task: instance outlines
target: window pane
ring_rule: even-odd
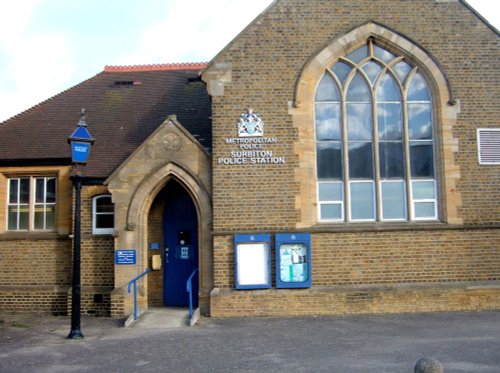
[[[46,202],[49,203],[55,203],[56,201],[56,179],[54,178],[47,178],[46,189],[47,187],[46,196]]]
[[[319,201],[343,201],[343,183],[319,183],[318,187],[319,191]]]
[[[431,99],[430,93],[425,80],[421,74],[417,72],[410,83],[408,91],[408,101],[430,101]]]
[[[28,230],[29,220],[29,207],[27,206],[21,206],[19,216],[19,230]]]
[[[17,219],[18,207],[16,206],[9,206],[8,209],[8,230],[17,230]]]
[[[401,178],[405,177],[403,146],[402,142],[380,142],[379,145],[380,171],[380,176],[382,179],[397,178]]]
[[[341,83],[343,84],[348,73],[352,70],[351,66],[347,65],[347,64],[342,62],[338,62],[333,66],[332,70],[335,74]]]
[[[29,203],[30,185],[30,179],[26,178],[22,178],[24,179],[19,179],[20,181],[20,203]]]
[[[402,105],[399,103],[383,103],[377,105],[378,131],[379,140],[402,140],[403,136]]]
[[[410,161],[411,177],[425,177],[432,178],[434,177],[433,150],[432,143],[428,142],[410,142]]]
[[[341,140],[341,132],[340,109],[340,104],[334,103],[326,103],[324,104],[316,104],[316,135],[318,140]]]
[[[16,179],[9,179],[9,203],[17,203],[18,197],[18,180]]]
[[[426,139],[432,139],[433,136],[432,131],[432,121],[431,104],[408,104],[408,119],[409,135],[411,140]]]
[[[44,210],[42,207],[38,207],[35,209],[34,218],[34,229],[39,230],[43,230],[44,228],[44,219],[45,213],[44,215]]]
[[[401,101],[400,90],[393,77],[389,74],[385,74],[379,87],[377,91],[377,101]]]
[[[373,61],[369,61],[369,62],[365,64],[362,68],[362,69],[368,76],[372,84],[373,85],[382,70],[382,68],[380,65]]]
[[[435,202],[415,202],[414,207],[415,218],[436,218],[435,206]]]
[[[114,226],[114,216],[111,214],[107,214],[105,215],[96,215],[96,228],[113,228]]]
[[[361,74],[357,73],[351,81],[347,93],[347,101],[371,101],[372,98],[370,89],[366,81]]]
[[[340,142],[325,142],[317,144],[317,161],[318,179],[334,179],[341,180],[343,179],[342,172],[342,151]]]
[[[114,211],[114,206],[112,203],[111,197],[104,196],[106,197],[100,197],[96,199],[96,212],[99,213],[113,213]]]
[[[406,195],[404,185],[404,181],[399,182],[388,182],[382,183],[382,204],[383,218],[384,220],[391,219],[406,219]]]
[[[36,179],[35,180],[35,202],[38,203],[43,203],[44,201],[45,181],[45,179],[43,178],[38,178]]]
[[[342,208],[341,204],[321,204],[320,209],[320,218],[323,220],[341,220],[342,218]]]
[[[409,73],[411,72],[412,68],[409,64],[403,61],[402,61],[393,66],[394,73],[395,72],[399,79],[401,83],[404,83]]]
[[[339,94],[336,83],[332,77],[327,73],[325,73],[317,89],[315,101],[339,101]]]
[[[350,183],[351,201],[351,220],[374,220],[374,203],[373,182],[367,183]]]
[[[355,50],[345,57],[348,59],[354,62],[358,63],[368,56],[368,45],[365,45]]]
[[[47,230],[51,230],[55,229],[55,206],[53,205],[51,206],[47,206],[46,213],[46,225],[45,229]]]
[[[435,199],[435,185],[434,181],[412,181],[412,191],[413,199],[417,200],[428,199]]]
[[[347,116],[348,136],[348,140],[351,141],[367,140],[371,141],[373,138],[373,130],[372,113],[371,104],[364,104],[360,103],[358,104],[347,104]]]
[[[376,57],[385,62],[388,63],[394,59],[396,58],[396,56],[384,49],[376,45],[373,45],[373,53]]]
[[[372,147],[372,143],[350,143],[348,148],[349,154],[349,174],[350,178],[356,179],[373,179],[373,168]]]

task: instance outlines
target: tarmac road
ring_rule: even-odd
[[[82,318],[82,329],[85,339],[77,341],[65,339],[70,329],[70,319],[66,317],[8,315],[0,315],[0,372],[243,372],[335,372],[390,373],[413,372],[415,362],[422,357],[435,357],[442,363],[445,372],[500,373],[500,312],[476,313],[439,313],[369,316],[274,318],[201,319],[200,324],[192,328],[150,329],[126,329],[121,327],[123,320],[86,317]]]

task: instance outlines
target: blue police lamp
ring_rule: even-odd
[[[87,126],[85,115],[85,109],[82,109],[79,122],[78,121],[77,127],[70,137],[68,137],[68,141],[71,145],[72,159],[72,163],[76,165],[86,165],[90,151],[90,146],[94,143],[94,139],[88,131]]]
[[[75,210],[73,242],[73,262],[72,285],[71,322],[71,330],[67,338],[70,339],[82,339],[84,337],[81,331],[81,191],[83,183],[83,178],[78,166],[84,166],[87,162],[91,146],[94,142],[94,140],[88,131],[85,119],[85,109],[82,109],[79,122],[76,129],[68,139],[71,147],[72,157],[72,163],[75,168],[75,174],[71,177],[75,190]]]

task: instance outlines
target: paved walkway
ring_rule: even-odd
[[[445,372],[500,373],[500,312],[479,313],[444,313],[376,316],[275,318],[244,318],[220,320],[202,318],[200,324],[192,328],[148,329],[126,329],[121,327],[124,320],[86,317],[82,319],[82,329],[85,339],[78,341],[66,340],[71,321],[67,317],[13,316],[0,315],[0,372],[275,372],[336,372],[391,373],[412,372],[416,361],[422,357],[436,357],[443,365]]]

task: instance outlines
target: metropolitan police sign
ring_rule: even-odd
[[[231,152],[229,157],[221,157],[216,160],[218,165],[273,164],[285,164],[285,157],[279,157],[274,155],[272,150],[267,150],[266,146],[272,144],[276,144],[278,141],[276,137],[264,137],[264,123],[261,118],[259,113],[255,113],[251,108],[245,113],[241,114],[237,127],[238,138],[226,138],[225,143],[229,145],[237,145],[239,149]]]
[[[81,142],[73,141],[71,143],[72,155],[72,159],[74,163],[86,163],[87,161],[90,150],[90,143]]]

